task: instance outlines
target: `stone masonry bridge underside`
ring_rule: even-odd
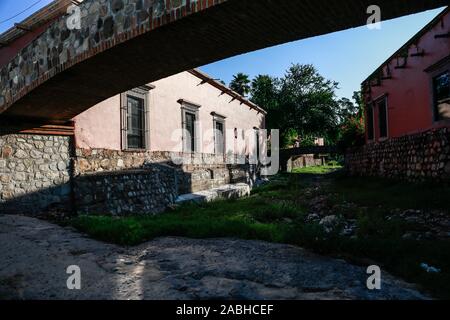
[[[20,52],[11,62],[0,69],[0,119],[9,123],[15,120],[21,123],[62,123],[105,99],[134,87],[202,65],[239,54],[291,41],[315,36],[364,25],[368,19],[367,8],[375,1],[367,0],[207,0],[86,0],[81,5],[81,30],[69,30],[66,23],[67,17],[61,17],[48,27],[46,31]],[[449,0],[378,0],[383,20],[389,19],[447,5]]]

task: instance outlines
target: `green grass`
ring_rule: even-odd
[[[324,168],[301,169],[295,174],[281,174],[271,183],[254,190],[250,197],[237,200],[221,201],[199,205],[194,204],[183,206],[159,216],[136,216],[120,218],[105,216],[81,216],[71,220],[70,224],[93,237],[105,241],[125,245],[135,245],[159,236],[181,236],[195,238],[231,237],[292,244],[304,247],[318,253],[341,257],[357,263],[365,259],[373,260],[384,269],[409,281],[418,283],[437,297],[450,298],[450,241],[425,241],[405,240],[401,238],[408,224],[398,219],[384,220],[385,208],[423,208],[448,209],[448,188],[440,185],[418,185],[375,179],[366,179],[344,177],[340,172],[334,172],[338,166],[329,166]],[[335,234],[325,234],[320,224],[305,224],[304,219],[310,197],[314,197],[318,193],[333,194],[330,205],[342,204],[350,201],[358,204],[362,208],[351,209],[359,227],[358,238],[353,239]],[[313,182],[312,177],[325,177],[324,188],[307,197],[306,192]],[[419,267],[423,262],[442,269],[442,273],[434,274],[427,273]],[[343,211],[335,213],[345,215],[350,213]]]
[[[301,174],[325,174],[333,172],[342,168],[343,167],[337,164],[327,164],[329,165],[321,166],[317,166],[301,168],[294,169],[292,173]]]
[[[175,210],[162,215],[152,216],[136,216],[121,218],[117,218],[106,216],[81,216],[73,219],[70,223],[75,227],[98,239],[123,245],[134,245],[153,238],[163,236],[182,236],[194,238],[227,237],[238,237],[246,239],[258,239],[277,242],[283,241],[283,235],[288,228],[283,219],[301,220],[304,211],[288,201],[279,200],[277,196],[273,194],[278,199],[274,201],[271,197],[262,200],[262,195],[257,195],[241,200],[220,201],[208,204],[199,205],[193,204],[183,206]],[[270,190],[266,194],[272,194]]]
[[[448,211],[450,208],[450,186],[437,183],[423,183],[417,184],[399,181],[370,177],[355,177],[350,179],[344,175],[338,175],[333,179],[331,187],[327,192],[336,193],[335,201],[340,202],[347,201],[371,207],[375,207],[409,209],[438,209]]]

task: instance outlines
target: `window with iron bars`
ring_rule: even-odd
[[[146,86],[133,89],[121,95],[121,108],[122,150],[145,150],[149,149],[149,120],[148,113],[149,115],[148,96],[150,88]]]

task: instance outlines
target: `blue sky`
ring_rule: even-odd
[[[237,72],[243,72],[253,77],[259,74],[267,74],[278,77],[282,76],[292,63],[310,63],[316,66],[322,75],[340,83],[339,96],[351,98],[353,92],[360,89],[360,84],[380,65],[438,14],[444,9],[438,9],[383,22],[381,30],[369,30],[366,26],[313,38],[298,41],[269,48],[223,60],[200,68],[203,71],[228,83]]]
[[[15,22],[19,22],[23,20],[34,12],[46,5],[52,2],[52,0],[0,0],[0,32],[3,32],[13,26]],[[9,19],[28,8],[29,9],[10,20]]]
[[[383,22],[381,30],[370,30],[366,27],[362,27],[313,38],[298,41],[234,57],[199,68],[213,77],[229,83],[233,75],[239,72],[244,72],[253,77],[259,74],[268,74],[274,76],[282,76],[287,68],[293,63],[309,63],[314,64],[322,75],[340,83],[339,96],[344,97],[351,97],[353,92],[359,89],[361,82],[369,75],[395,51],[399,48],[424,26],[436,16],[442,9],[438,9],[389,21]],[[40,8],[51,2],[51,0],[0,0],[0,33],[13,26],[14,22],[19,22]],[[2,23],[2,22],[33,5],[33,7],[13,19]]]

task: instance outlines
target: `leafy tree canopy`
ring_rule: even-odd
[[[241,73],[235,75],[230,87],[237,92],[251,93],[251,101],[267,110],[266,125],[268,129],[280,129],[281,137],[283,146],[290,146],[300,138],[302,144],[314,143],[315,137],[323,137],[328,144],[335,144],[343,137],[343,128],[351,128],[350,132],[346,132],[346,139],[352,139],[354,134],[360,135],[354,139],[361,139],[361,120],[363,113],[362,99],[360,92],[355,92],[351,100],[347,98],[338,99],[335,92],[338,88],[338,83],[323,77],[313,65],[293,64],[286,72],[283,78],[275,78],[268,75],[258,75],[250,82],[249,77]]]

